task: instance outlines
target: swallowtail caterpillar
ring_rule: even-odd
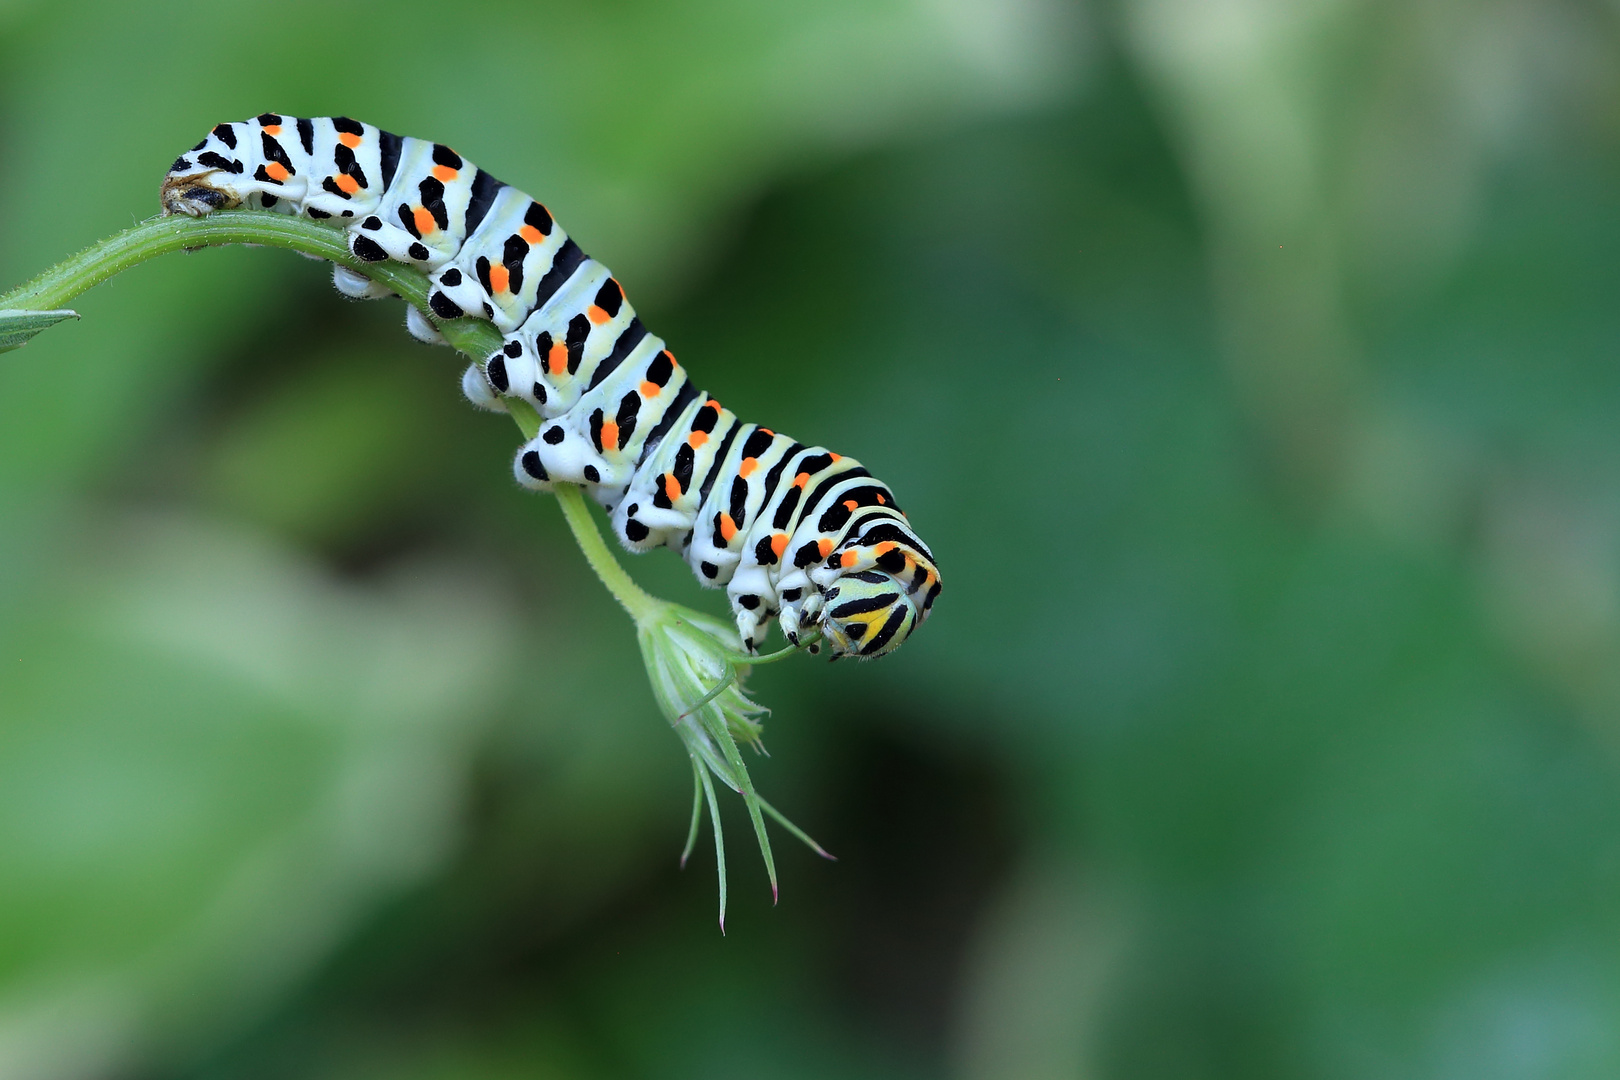
[[[488,319],[504,336],[503,346],[463,375],[463,391],[477,405],[500,410],[502,399],[522,399],[542,418],[541,432],[514,457],[517,482],[538,491],[558,481],[583,485],[609,513],[619,541],[632,552],[665,546],[678,550],[705,587],[725,587],[746,650],[756,652],[775,617],[791,643],[816,628],[834,656],[876,657],[893,650],[926,618],[941,589],[938,567],[888,489],[855,460],[746,422],[695,386],[662,341],[644,328],[609,270],[584,254],[538,201],[486,173],[442,144],[397,135],[348,118],[299,118],[270,113],[220,126],[175,161],[160,190],[165,213],[197,216],[241,206],[325,220],[345,230],[350,253],[363,262],[396,261],[422,271],[431,280],[430,306],[437,317]],[[346,267],[334,266],[334,285],[355,298],[384,298],[390,291]],[[406,320],[414,336],[436,344],[443,340],[430,321],[412,306]]]

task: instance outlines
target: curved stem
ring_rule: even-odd
[[[391,262],[368,263],[351,256],[342,230],[305,219],[259,210],[232,210],[194,218],[181,215],[150,219],[93,245],[0,297],[0,310],[40,310],[60,308],[85,291],[142,262],[164,254],[215,246],[250,244],[289,249],[344,265],[386,286],[431,317],[427,304],[428,284],[426,277],[415,269]],[[444,321],[433,319],[452,346],[479,362],[500,346],[501,336],[490,323],[472,319]]]
[[[559,483],[554,485],[557,500],[578,544],[592,568],[617,601],[639,622],[652,613],[662,603],[640,588],[628,575],[607,546],[590,513],[581,488],[576,485]]]
[[[242,210],[224,211],[201,218],[178,216],[153,218],[87,248],[1,297],[0,308],[35,309],[59,307],[83,292],[121,272],[158,255],[195,248],[231,244],[263,244],[284,247],[355,266],[341,232],[333,228],[279,214]],[[402,267],[388,267],[420,279],[421,275]],[[370,274],[373,268],[356,266]]]
[[[341,264],[383,284],[432,317],[427,305],[428,281],[420,272],[393,262],[367,263],[353,258],[341,230],[305,219],[257,210],[220,211],[198,218],[176,216],[153,218],[89,247],[0,297],[0,310],[37,311],[60,308],[79,295],[119,273],[160,255],[211,246],[254,244],[293,250]],[[640,619],[660,603],[636,585],[623,570],[597,530],[577,485],[557,484],[556,495],[576,539],[591,566],[617,600],[634,617]],[[478,363],[501,346],[501,335],[490,323],[475,319],[434,320],[435,324],[454,347]],[[508,402],[508,412],[528,438],[537,434],[540,419],[521,401]]]

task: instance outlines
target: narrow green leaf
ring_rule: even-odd
[[[703,766],[694,756],[692,762],[694,773],[694,794],[691,821],[685,845],[680,857],[680,865],[683,870],[695,846],[699,831],[701,815],[703,790],[701,773]]]
[[[736,744],[729,731],[722,727],[720,736],[725,757],[740,781],[740,790],[754,828],[773,894],[773,904],[777,901],[779,894],[778,882],[772,850],[761,813],[760,803]]]
[[[41,331],[62,321],[81,318],[77,312],[69,309],[40,311],[20,310],[0,310],[0,353],[19,348]]]
[[[827,852],[823,847],[786,817],[763,798],[759,798],[758,802],[763,810],[798,839],[809,847],[819,855],[831,861],[837,861],[837,857]]]
[[[719,889],[719,926],[723,935],[728,893],[723,832],[716,796],[707,772],[699,770],[698,775],[701,782],[710,812],[712,826],[714,830]]]
[[[706,706],[728,688],[736,679],[738,671],[728,662],[725,669],[726,673],[720,682],[696,702],[691,705],[678,719],[683,719]]]

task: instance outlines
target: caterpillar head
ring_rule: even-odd
[[[834,659],[848,654],[870,659],[897,649],[921,620],[923,613],[915,599],[895,577],[880,570],[871,569],[841,576],[825,593],[819,624]]]
[[[892,500],[867,509],[857,528],[838,549],[831,549],[831,537],[820,540],[825,560],[808,571],[814,590],[805,600],[802,616],[818,625],[835,658],[848,654],[870,659],[894,651],[927,616],[943,585],[932,555],[913,534]]]

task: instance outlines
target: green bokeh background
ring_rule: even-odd
[[[399,305],[343,302],[317,266],[281,251],[215,250],[146,264],[81,299],[83,317],[0,359],[0,1078],[953,1078],[1572,1078],[1620,1076],[1620,8],[1595,0],[846,0],[776,5],[727,0],[222,7],[0,0],[0,288],[152,212],[165,166],[214,123],[264,111],[348,115],[446,142],[547,202],[704,384],[741,415],[856,455],[892,484],[941,561],[947,588],[927,628],[882,663],[762,668],[751,686],[774,710],[755,780],[841,860],[778,843],[784,897],[775,909],[734,799],[730,933],[716,932],[712,851],[678,871],[691,773],[646,690],[630,626],[586,570],[553,505],[510,482],[513,427],[459,401],[457,358],[408,339]],[[665,552],[631,566],[658,595],[719,608]]]

